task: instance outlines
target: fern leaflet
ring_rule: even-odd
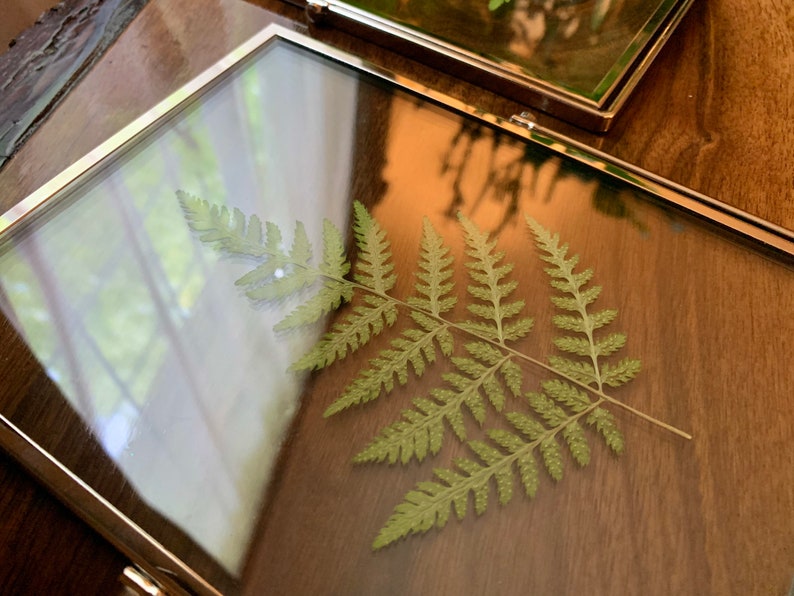
[[[536,244],[542,254],[540,258],[552,265],[544,270],[552,279],[552,287],[567,295],[552,297],[552,302],[561,309],[575,314],[555,315],[552,322],[560,329],[580,334],[580,336],[566,335],[555,340],[555,345],[564,352],[585,358],[585,360],[575,360],[565,357],[555,356],[550,358],[550,363],[555,369],[584,384],[594,386],[601,393],[605,384],[614,387],[620,386],[635,377],[641,366],[639,360],[626,358],[615,365],[600,366],[599,358],[610,355],[623,347],[627,341],[623,333],[614,333],[597,339],[595,331],[612,323],[618,314],[615,309],[605,309],[591,313],[587,308],[600,296],[601,286],[584,287],[592,280],[593,272],[591,268],[578,273],[574,271],[579,261],[578,255],[568,257],[568,244],[560,244],[559,235],[551,233],[527,215],[526,221],[535,238]]]
[[[451,266],[453,261],[448,249],[429,221],[425,218],[421,240],[419,281],[415,286],[417,294],[410,297],[407,302],[412,308],[410,315],[416,326],[403,331],[400,337],[392,340],[390,349],[384,350],[370,362],[370,367],[360,372],[358,376],[326,410],[324,416],[328,417],[352,406],[368,402],[393,389],[395,378],[401,386],[408,382],[410,365],[417,376],[423,375],[427,363],[436,362],[436,346],[444,356],[450,356],[454,348],[453,336],[450,331],[450,325],[439,317],[455,306],[456,298],[452,293],[454,286],[450,280],[452,276]]]
[[[506,321],[520,313],[525,304],[523,300],[505,302],[506,298],[513,293],[518,284],[515,280],[504,281],[505,277],[513,270],[513,264],[499,265],[505,256],[503,251],[496,251],[496,241],[491,239],[462,214],[458,217],[464,231],[464,238],[467,246],[466,253],[471,259],[466,264],[473,282],[467,289],[470,294],[481,302],[467,305],[467,309],[481,320],[468,321],[460,326],[475,334],[504,345],[506,340],[516,340],[526,335],[532,329],[533,321],[529,316],[510,322]]]
[[[599,400],[577,413],[568,416],[546,396],[539,393],[529,395],[528,401],[535,414],[546,421],[547,425],[523,413],[513,412],[505,415],[515,431],[496,429],[487,431],[488,441],[469,441],[468,446],[477,458],[458,458],[454,460],[455,469],[434,469],[435,480],[420,482],[397,507],[373,543],[373,549],[379,549],[406,536],[445,526],[453,509],[458,520],[463,520],[468,512],[468,494],[473,494],[475,514],[480,515],[486,511],[492,486],[491,479],[495,481],[497,499],[502,506],[512,499],[516,472],[527,497],[534,498],[539,485],[539,473],[535,451],[539,450],[542,463],[550,477],[556,482],[562,478],[562,453],[557,436],[561,432],[576,462],[585,466],[589,461],[589,451],[578,421],[598,408]]]
[[[412,402],[415,408],[403,410],[401,419],[384,428],[354,459],[356,463],[388,461],[391,465],[398,461],[406,463],[414,457],[421,462],[429,453],[435,455],[442,448],[445,432],[444,419],[461,442],[466,439],[466,432],[461,411],[464,405],[479,425],[486,419],[483,393],[498,412],[504,407],[505,398],[502,383],[515,395],[520,395],[521,379],[521,370],[512,360],[511,356],[502,354],[492,346],[484,342],[472,342],[465,346],[472,358],[453,358],[457,371],[442,375],[448,386],[431,390],[429,398],[415,398]]]
[[[393,273],[393,264],[389,263],[390,249],[385,233],[360,202],[354,202],[354,233],[359,252],[354,279],[373,293],[363,296],[363,304],[357,305],[343,321],[335,324],[311,350],[291,366],[295,370],[321,369],[364,345],[387,326],[393,325],[398,318],[398,310],[394,301],[388,299],[387,293],[395,285],[396,277]],[[335,242],[340,244],[325,252],[336,255],[341,248],[341,236],[334,235]],[[328,263],[327,271],[331,276],[336,263]]]
[[[254,257],[262,257],[267,254],[267,250],[262,244],[262,231],[261,222],[255,214],[247,222],[245,215],[237,208],[230,212],[226,207],[212,205],[208,202],[183,191],[177,191],[177,197],[187,218],[188,223],[191,229],[199,233],[199,239],[203,242],[215,245],[226,253]]]

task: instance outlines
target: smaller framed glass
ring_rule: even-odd
[[[437,66],[482,86],[587,129],[598,132],[606,131],[648,67],[689,9],[693,0],[630,0],[622,2],[607,0],[441,0],[430,2],[423,0],[304,0],[310,14],[317,21],[340,27]]]

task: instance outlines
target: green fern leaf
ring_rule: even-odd
[[[386,233],[360,202],[354,201],[354,235],[360,251],[356,266],[356,271],[354,277],[357,282],[381,294],[387,293],[394,285],[397,278],[393,273],[394,265],[388,261],[391,260],[390,245],[386,237]]]
[[[472,358],[460,357],[453,357],[451,360],[459,371],[472,378],[478,378],[483,376],[487,372],[488,368],[477,360]]]
[[[274,331],[284,331],[307,325],[317,321],[324,316],[340,306],[343,301],[350,301],[353,291],[349,285],[341,282],[326,282],[314,296],[288,314],[284,319],[274,326]]]
[[[466,407],[478,424],[482,424],[485,419],[484,393],[496,411],[502,411],[505,401],[505,394],[497,377],[501,375],[505,383],[516,396],[520,393],[521,369],[496,348],[484,342],[471,342],[465,346],[472,358],[460,357],[451,358],[458,371],[443,374],[443,379],[451,388],[436,388],[430,392],[432,399],[420,398],[413,400],[415,409],[403,410],[401,419],[384,428],[354,459],[356,463],[385,461],[406,463],[414,457],[420,461],[427,455],[427,451],[417,449],[416,445],[431,445],[429,453],[436,454],[441,447],[446,431],[443,423],[445,419],[459,440],[465,440],[466,432],[461,413],[462,407]]]
[[[503,327],[502,335],[505,341],[514,341],[524,337],[530,332],[534,324],[533,318],[526,317],[510,322],[506,322]]]
[[[177,197],[185,214],[189,227],[194,231],[199,232],[199,239],[206,243],[215,245],[224,252],[228,254],[260,257],[264,255],[265,251],[262,245],[262,233],[260,220],[254,215],[246,222],[245,216],[238,208],[230,212],[226,207],[220,207],[212,205],[208,202],[183,191],[177,191]]]
[[[596,339],[595,344],[595,349],[598,356],[609,356],[626,346],[626,335],[622,333],[612,333],[600,339]]]
[[[613,387],[617,387],[627,382],[635,377],[641,371],[641,361],[634,359],[627,358],[622,360],[615,365],[605,364],[602,368],[601,379],[604,384]]]
[[[504,355],[501,350],[500,350],[491,344],[483,341],[465,343],[465,348],[473,358],[485,365],[492,366],[504,360]]]
[[[428,218],[424,218],[420,250],[420,270],[417,274],[418,281],[415,286],[418,295],[410,297],[408,301],[409,305],[427,311],[433,315],[438,316],[450,310],[456,304],[457,299],[452,293],[455,285],[450,281],[453,274],[451,267],[453,259],[449,254],[449,248],[445,246],[443,240],[433,227]]]
[[[565,315],[555,315],[552,319],[555,326],[563,330],[581,333],[587,333],[587,325],[585,320],[581,316]]]
[[[523,383],[523,375],[521,367],[512,360],[507,359],[502,363],[499,370],[508,388],[515,397],[517,397],[521,395]]]
[[[618,311],[614,309],[606,309],[590,314],[589,317],[591,322],[590,327],[591,330],[595,330],[605,326],[613,322],[617,318]]]
[[[520,413],[511,413],[506,416],[516,429],[531,440],[527,444],[516,434],[504,430],[490,430],[487,437],[499,447],[493,446],[484,441],[470,441],[468,445],[479,460],[457,457],[453,463],[457,469],[435,469],[434,474],[439,482],[420,482],[415,489],[407,493],[402,503],[398,504],[373,544],[373,549],[378,549],[409,535],[428,531],[434,527],[442,528],[448,520],[450,511],[453,507],[459,520],[466,515],[466,496],[473,493],[475,514],[480,515],[487,509],[491,478],[495,481],[497,496],[501,505],[507,504],[513,497],[514,472],[517,467],[526,495],[533,498],[539,483],[533,452],[538,447],[551,479],[561,480],[563,464],[561,451],[555,435],[576,423],[578,415],[569,418],[563,414],[559,424],[549,429],[530,417]],[[557,408],[547,396],[530,398],[545,415],[546,420],[557,419]],[[589,455],[585,456],[580,442],[581,434],[575,429],[569,432],[571,450],[578,462],[584,462]]]
[[[419,281],[415,286],[417,295],[408,298],[408,304],[414,308],[409,314],[419,328],[405,330],[402,336],[391,342],[391,349],[385,350],[376,358],[371,361],[371,368],[361,371],[359,375],[331,405],[325,412],[326,417],[358,404],[365,403],[377,398],[383,392],[389,393],[393,388],[395,376],[399,385],[407,383],[409,366],[413,368],[415,374],[420,377],[425,369],[425,363],[436,361],[436,345],[444,356],[450,356],[454,348],[454,342],[447,323],[441,322],[437,317],[452,308],[457,300],[452,294],[453,285],[449,280],[452,275],[451,265],[453,261],[446,246],[429,221],[425,219],[421,244]],[[356,238],[366,263],[357,279],[361,283],[377,285],[385,292],[393,285],[395,279],[391,274],[391,265],[384,264],[390,256],[385,236],[379,226],[359,203],[356,209]]]
[[[466,431],[461,406],[466,400],[466,396],[461,396],[460,391],[455,391],[445,388],[436,388],[431,390],[430,394],[434,400],[441,403],[444,409],[440,412],[448,422],[451,429],[460,441],[466,440]],[[443,433],[441,439],[443,440]]]
[[[495,329],[493,325],[484,322],[472,321],[466,321],[458,324],[459,327],[473,335],[489,340],[497,342],[499,341],[499,335],[498,330]]]
[[[313,256],[311,244],[306,233],[305,228],[302,222],[296,222],[295,231],[289,256],[293,263],[304,265],[308,265]],[[336,249],[340,254],[338,260],[345,264],[345,268],[349,267],[344,260],[344,250],[341,244],[341,236],[338,230],[327,220],[325,220],[323,229],[324,235],[324,243],[326,247],[326,253],[330,249]]]
[[[378,549],[409,535],[428,531],[434,527],[443,527],[448,520],[450,511],[453,507],[459,520],[466,515],[467,494],[473,494],[475,514],[481,515],[487,508],[491,482],[493,478],[499,503],[503,506],[512,499],[516,468],[526,495],[531,499],[535,496],[539,483],[537,465],[534,452],[538,450],[549,476],[555,481],[561,480],[563,475],[563,454],[557,436],[561,434],[574,460],[581,468],[590,462],[590,449],[579,420],[583,417],[603,435],[612,449],[618,452],[622,447],[622,438],[610,414],[596,403],[589,403],[587,396],[568,384],[554,380],[543,383],[562,404],[572,404],[573,414],[568,414],[549,397],[542,393],[529,393],[526,398],[531,408],[545,424],[533,417],[519,412],[506,413],[505,417],[519,434],[503,429],[493,429],[486,431],[490,442],[475,440],[467,442],[477,459],[456,458],[453,462],[456,469],[439,468],[433,471],[437,481],[419,483],[396,508],[373,544],[373,548]]]
[[[546,430],[542,424],[530,416],[519,412],[511,412],[506,414],[506,418],[515,428],[529,439],[534,441],[539,439],[545,434]]]
[[[413,403],[415,410],[404,410],[402,414],[403,418],[383,429],[376,438],[354,457],[354,463],[378,462],[387,461],[390,465],[400,461],[404,464],[414,457],[420,462],[429,454],[436,454],[441,449],[444,431],[442,419],[455,414],[445,411],[446,404],[439,405],[436,401],[425,398],[414,398]]]
[[[539,484],[539,478],[536,461],[533,453],[530,451],[520,455],[517,460],[518,467],[521,481],[525,491],[526,496],[531,499],[535,498]]]
[[[269,294],[282,285],[289,286],[291,279],[296,286],[298,282],[312,282],[324,276],[323,284],[316,294],[292,311],[273,328],[278,332],[299,327],[314,323],[340,306],[342,302],[350,301],[353,294],[353,287],[344,278],[351,266],[345,257],[342,236],[338,229],[329,221],[325,219],[323,230],[323,262],[317,272],[307,266],[312,256],[311,247],[302,225],[298,224],[289,257],[306,268],[299,268],[282,278],[268,285],[250,290],[247,294],[250,298],[259,299],[263,297],[270,299]]]
[[[285,269],[291,264],[288,256],[283,250],[282,237],[280,229],[271,222],[265,222],[265,241],[264,245],[266,260],[254,269],[236,281],[236,285],[254,287],[268,282],[275,276],[279,276],[283,275]]]
[[[564,428],[562,433],[565,440],[574,459],[580,467],[586,466],[590,460],[590,449],[581,426],[577,421],[573,421]]]
[[[553,368],[566,376],[586,385],[597,383],[598,379],[596,372],[591,363],[586,361],[576,361],[557,356],[549,356],[549,362]]]
[[[458,217],[463,229],[467,255],[471,258],[465,264],[474,283],[466,287],[470,295],[484,303],[467,304],[467,309],[482,321],[465,321],[464,328],[487,339],[502,343],[523,337],[532,329],[533,320],[528,317],[512,322],[508,320],[515,317],[523,310],[525,304],[523,300],[505,302],[506,298],[517,288],[517,281],[503,281],[513,271],[513,264],[499,265],[505,256],[503,251],[496,251],[496,241],[489,239],[488,234],[481,232],[476,225],[460,213]]]
[[[587,315],[587,319],[580,316],[570,315],[555,315],[552,320],[556,326],[562,329],[582,333],[588,333],[605,326],[613,322],[617,315],[617,311],[613,309],[608,309]]]
[[[621,333],[613,333],[598,338],[594,332],[612,323],[617,318],[617,309],[604,309],[590,313],[588,308],[601,294],[601,286],[583,287],[592,280],[593,272],[591,268],[577,274],[574,269],[578,263],[578,256],[567,258],[568,246],[560,244],[558,235],[552,234],[531,218],[526,217],[527,223],[535,237],[537,246],[543,253],[541,258],[553,266],[545,270],[552,279],[552,286],[567,295],[552,297],[552,301],[558,307],[576,314],[555,315],[552,320],[555,326],[561,329],[581,334],[583,337],[567,335],[553,340],[560,350],[585,358],[579,361],[553,356],[549,360],[552,367],[569,378],[586,385],[595,386],[600,393],[605,385],[617,387],[634,378],[641,368],[640,360],[626,358],[615,364],[601,364],[599,359],[612,355],[626,345],[626,336]]]
[[[470,376],[463,375],[456,373],[445,373],[442,378],[449,384],[453,386],[457,401],[465,405],[476,421],[481,425],[485,420],[486,412],[484,403],[480,390],[480,379],[473,380]]]
[[[582,391],[565,381],[559,380],[551,380],[541,383],[544,391],[559,403],[569,408],[576,413],[584,412],[591,404],[589,397]]]
[[[549,474],[553,480],[558,481],[562,479],[563,473],[563,467],[561,450],[554,436],[551,436],[541,441],[540,448],[544,464]]]
[[[525,445],[521,438],[509,431],[501,429],[491,429],[487,431],[488,437],[495,443],[510,453],[515,453],[522,449]]]
[[[289,272],[283,277],[273,280],[271,283],[246,291],[246,295],[253,301],[275,301],[284,299],[311,285],[319,279],[319,272],[309,269],[299,268]]]
[[[608,356],[624,347],[626,342],[626,336],[621,333],[613,333],[601,339],[596,339],[593,345],[584,337],[565,336],[555,338],[553,343],[561,350],[582,357],[590,356],[594,346],[596,355],[601,356]]]
[[[553,427],[564,425],[568,418],[567,414],[549,398],[545,394],[538,392],[532,392],[527,394],[527,398],[530,406],[547,424]]]
[[[335,324],[312,349],[291,366],[292,370],[298,371],[303,370],[320,369],[328,366],[336,360],[344,358],[347,354],[368,343],[372,336],[379,334],[387,326],[392,326],[397,318],[397,309],[393,302],[388,301],[377,296],[364,296],[365,306],[355,306],[353,312],[345,318],[344,322]]]
[[[437,359],[439,350],[456,369],[442,375],[444,385],[431,389],[426,397],[415,397],[397,421],[384,428],[354,459],[355,463],[421,461],[440,452],[447,431],[466,441],[465,409],[480,426],[486,419],[486,398],[498,413],[504,409],[507,394],[526,397],[529,413],[513,412],[502,414],[513,430],[485,429],[486,440],[471,440],[466,444],[473,456],[453,458],[451,468],[435,468],[433,481],[419,482],[397,506],[372,546],[377,549],[408,535],[443,527],[453,511],[461,521],[468,513],[470,493],[476,515],[486,512],[492,488],[501,506],[512,501],[516,474],[527,496],[533,499],[539,487],[538,456],[552,480],[559,481],[564,473],[563,443],[579,467],[588,465],[591,454],[583,424],[592,428],[615,454],[624,451],[624,441],[613,416],[602,404],[622,404],[603,393],[603,386],[619,386],[631,380],[640,370],[640,360],[625,358],[615,363],[601,362],[626,346],[625,334],[598,331],[615,322],[616,309],[589,310],[602,294],[601,286],[590,286],[593,269],[578,271],[579,255],[568,256],[569,247],[532,219],[527,217],[552,287],[562,293],[550,299],[563,313],[553,316],[553,325],[567,333],[553,339],[556,347],[570,357],[550,356],[548,368],[561,376],[541,383],[542,392],[522,393],[523,375],[517,359],[541,364],[506,345],[529,334],[534,320],[521,316],[526,304],[520,299],[511,299],[519,284],[510,278],[514,267],[496,247],[497,243],[462,215],[458,217],[463,233],[470,281],[466,291],[475,301],[467,306],[472,319],[456,323],[443,318],[455,305],[451,253],[428,219],[424,219],[415,293],[403,304],[387,295],[397,282],[387,234],[361,203],[355,202],[353,231],[358,253],[352,282],[346,278],[350,270],[341,233],[329,221],[324,222],[322,263],[315,267],[312,248],[301,222],[297,222],[290,251],[284,249],[281,231],[275,224],[229,210],[181,192],[180,199],[190,225],[203,240],[228,253],[256,258],[257,266],[237,281],[254,300],[282,300],[310,288],[318,288],[275,327],[279,330],[310,324],[356,296],[358,301],[293,368],[301,370],[323,368],[369,342],[398,319],[398,304],[406,309],[415,327],[407,328],[361,372],[325,412],[326,416],[379,397],[408,382],[411,371],[418,377]],[[464,344],[466,354],[454,355],[453,329],[471,334],[475,340]]]
[[[563,310],[576,311],[583,305],[588,305],[594,302],[598,297],[602,290],[601,286],[592,286],[592,287],[580,293],[580,297],[578,299],[564,296],[552,296],[551,300],[554,305]]]
[[[597,431],[602,435],[609,448],[618,455],[622,453],[624,449],[624,441],[623,436],[615,424],[613,415],[608,411],[602,408],[596,408],[590,414],[587,419],[587,423],[596,427]]]
[[[391,341],[391,349],[383,350],[378,357],[370,361],[370,368],[362,370],[357,377],[325,411],[324,416],[328,417],[355,405],[369,402],[379,397],[383,391],[390,392],[394,387],[395,378],[400,385],[406,385],[409,377],[409,366],[413,367],[415,374],[420,377],[424,372],[426,360],[432,362],[436,356],[435,347],[438,339],[442,342],[441,349],[445,350],[444,342],[447,342],[448,326],[437,322],[435,328],[429,331],[410,329],[404,331],[402,336]]]

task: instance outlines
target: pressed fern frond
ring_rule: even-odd
[[[279,331],[307,325],[313,323],[351,299],[353,294],[353,287],[344,277],[350,269],[350,264],[346,259],[341,234],[330,221],[325,219],[323,227],[323,261],[318,270],[311,270],[307,267],[311,256],[311,250],[304,232],[301,236],[301,245],[296,249],[294,245],[289,255],[297,260],[307,258],[305,270],[296,265],[293,276],[287,275],[274,281],[268,286],[263,286],[247,292],[248,296],[255,299],[267,294],[265,288],[278,288],[282,281],[291,277],[311,277],[310,283],[321,279],[322,285],[317,293],[290,313],[273,328]],[[311,274],[303,273],[310,270]]]
[[[553,341],[562,354],[549,357],[548,365],[516,350],[510,343],[527,335],[534,324],[530,317],[522,316],[525,301],[511,298],[518,284],[508,279],[513,269],[491,238],[463,216],[459,217],[471,281],[466,290],[475,301],[466,307],[472,318],[460,323],[446,318],[455,305],[452,260],[447,247],[428,220],[424,219],[415,294],[403,303],[389,295],[396,281],[390,248],[385,232],[360,203],[354,203],[354,236],[359,254],[351,278],[342,235],[329,221],[324,222],[322,262],[315,266],[313,251],[302,225],[297,222],[291,247],[285,250],[281,231],[275,224],[245,217],[241,211],[215,207],[186,193],[178,194],[190,225],[203,240],[229,254],[252,257],[258,265],[237,282],[253,300],[281,300],[311,287],[317,290],[275,327],[280,330],[311,323],[357,295],[358,301],[293,368],[304,369],[323,368],[367,343],[385,328],[395,324],[401,311],[406,311],[413,326],[405,329],[353,381],[325,412],[326,417],[356,404],[368,402],[408,382],[411,370],[419,377],[441,352],[454,369],[442,375],[443,385],[412,401],[412,408],[403,410],[400,420],[388,426],[355,458],[355,462],[406,462],[438,453],[449,430],[461,441],[467,440],[464,410],[482,427],[486,418],[487,403],[508,422],[512,429],[484,429],[485,440],[469,440],[466,444],[472,455],[454,459],[450,468],[435,468],[433,480],[419,483],[396,508],[372,546],[378,549],[406,536],[446,525],[452,510],[460,520],[468,514],[470,493],[476,515],[485,512],[493,489],[501,505],[512,500],[516,479],[530,499],[539,488],[541,466],[553,481],[561,480],[568,456],[580,467],[588,465],[592,454],[585,429],[589,427],[617,455],[624,451],[624,439],[606,405],[618,406],[682,436],[691,437],[604,394],[604,386],[617,387],[633,379],[640,370],[640,360],[611,358],[626,346],[626,335],[604,330],[617,318],[617,310],[591,308],[602,292],[600,286],[591,285],[593,269],[577,270],[578,256],[568,257],[568,246],[531,218],[526,218],[557,295],[550,299],[560,311],[551,321],[563,333]],[[540,391],[524,393],[521,361],[545,368],[555,376],[540,383]],[[503,412],[507,394],[526,397],[526,412]],[[453,329],[471,335],[462,352],[454,355]]]
[[[435,454],[440,450],[446,432],[445,419],[459,440],[466,440],[465,427],[461,419],[461,409],[464,404],[479,425],[483,424],[485,417],[484,395],[497,412],[501,412],[505,402],[504,382],[514,395],[520,395],[522,380],[521,368],[512,361],[513,357],[487,341],[475,341],[465,346],[469,356],[451,358],[457,371],[443,375],[446,387],[432,390],[429,397],[413,400],[414,408],[403,410],[401,419],[384,428],[353,460],[358,463],[387,461],[407,463],[413,456],[421,461],[428,453]],[[523,299],[509,302],[505,300],[517,288],[517,281],[505,281],[514,265],[500,265],[505,253],[495,250],[496,242],[491,240],[463,215],[459,215],[469,260],[466,264],[473,282],[467,291],[481,302],[467,305],[468,310],[482,320],[464,322],[460,327],[499,345],[525,336],[532,328],[533,321],[530,317],[517,318],[524,306]],[[423,266],[427,274],[419,277],[427,283],[416,287],[430,298],[433,288],[451,289],[451,284],[441,282],[440,275]],[[441,239],[426,230],[423,236],[423,255],[435,254],[430,248],[442,246]],[[357,388],[363,397],[369,397],[373,391],[370,380],[374,377],[366,372]],[[412,304],[433,309],[438,302],[431,299],[415,299]],[[451,264],[451,259],[438,254],[431,261]],[[448,271],[443,280],[452,275]],[[425,219],[425,229],[430,225]]]
[[[449,329],[449,325],[427,318],[425,322],[427,326],[420,325],[403,331],[402,335],[391,342],[391,348],[380,352],[379,356],[370,361],[370,368],[361,371],[357,377],[325,411],[324,417],[333,415],[352,406],[368,402],[378,398],[383,391],[387,393],[393,390],[396,379],[400,385],[405,385],[409,378],[409,366],[413,369],[416,376],[420,376],[424,373],[427,363],[435,362],[437,345],[445,356],[450,356],[453,348],[453,339]]]
[[[367,306],[355,306],[352,313],[347,316],[343,322],[334,324],[331,330],[324,335],[309,351],[290,367],[294,370],[322,369],[338,359],[342,359],[350,352],[354,351],[368,342],[372,336],[379,334],[383,329],[385,325],[389,326],[393,325],[397,318],[397,309],[393,302],[388,301],[376,296],[367,295],[362,298]]]
[[[323,229],[323,261],[319,267],[312,266],[312,249],[303,225],[297,221],[292,245],[288,253],[283,250],[281,232],[275,224],[268,222],[264,237],[260,220],[254,215],[247,221],[238,208],[231,212],[224,207],[211,206],[208,202],[179,190],[178,196],[192,229],[199,232],[201,241],[214,245],[227,254],[254,257],[263,261],[258,267],[238,280],[237,284],[247,288],[246,295],[253,300],[282,300],[320,281],[322,285],[312,297],[292,311],[276,327],[276,331],[311,324],[352,297],[353,287],[344,277],[351,267],[346,259],[341,235],[332,223],[325,219]]]
[[[354,234],[359,250],[354,277],[357,282],[380,294],[386,294],[394,285],[397,279],[393,272],[394,266],[389,261],[391,257],[390,246],[385,232],[360,202],[356,201],[354,205]]]
[[[449,248],[444,245],[443,239],[435,230],[426,216],[423,220],[423,229],[420,244],[420,259],[419,266],[420,270],[417,274],[418,281],[415,286],[418,295],[409,297],[408,304],[430,313],[435,316],[439,316],[453,308],[457,301],[457,297],[452,294],[455,285],[450,281],[453,274],[452,266],[453,258],[449,254]]]

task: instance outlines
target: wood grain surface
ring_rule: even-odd
[[[40,17],[32,28],[28,29],[16,38],[14,44],[0,59],[0,112],[3,116],[0,125],[0,168],[57,106],[59,102],[93,65],[142,7],[146,0],[69,0],[57,5]]]
[[[348,459],[368,434],[399,413],[399,395],[373,417],[324,421],[320,413],[350,370],[343,367],[315,381],[295,426],[246,573],[249,593],[404,594],[570,594],[786,594],[794,574],[794,455],[790,447],[794,417],[790,354],[794,353],[794,285],[790,271],[708,234],[693,233],[669,252],[647,246],[621,222],[605,221],[606,238],[620,238],[619,247],[600,241],[572,211],[556,223],[574,245],[586,246],[604,287],[614,290],[604,300],[618,307],[633,348],[651,366],[631,389],[632,403],[692,432],[697,440],[687,443],[624,415],[620,417],[630,449],[620,460],[596,449],[591,467],[571,472],[557,487],[546,484],[532,505],[518,498],[502,510],[489,511],[483,519],[450,524],[442,533],[407,540],[380,554],[347,544],[376,532],[401,494],[417,480],[428,479],[432,463],[396,475],[392,470],[351,467]],[[760,0],[751,10],[734,0],[697,1],[607,135],[593,135],[539,115],[539,123],[648,170],[789,229],[794,229],[794,11],[784,0]],[[279,2],[152,0],[0,171],[0,212],[8,208],[274,19],[304,29],[302,12]],[[124,559],[81,525],[6,459],[0,462],[0,534],[11,555],[0,558],[0,587],[15,593],[73,594],[78,584],[88,593],[109,593]],[[312,28],[312,35],[490,112],[505,116],[521,111],[520,105],[338,32]],[[2,326],[5,394],[21,398],[46,382],[44,373],[20,356],[10,325]],[[384,197],[378,206],[396,238],[395,250],[410,262],[417,222],[394,214],[396,182],[378,177],[354,183]],[[621,293],[623,270],[643,271],[634,292]],[[654,232],[665,236],[669,221],[647,213]],[[527,250],[519,239],[506,235],[509,251]],[[310,445],[320,440],[330,448],[313,459]]]

